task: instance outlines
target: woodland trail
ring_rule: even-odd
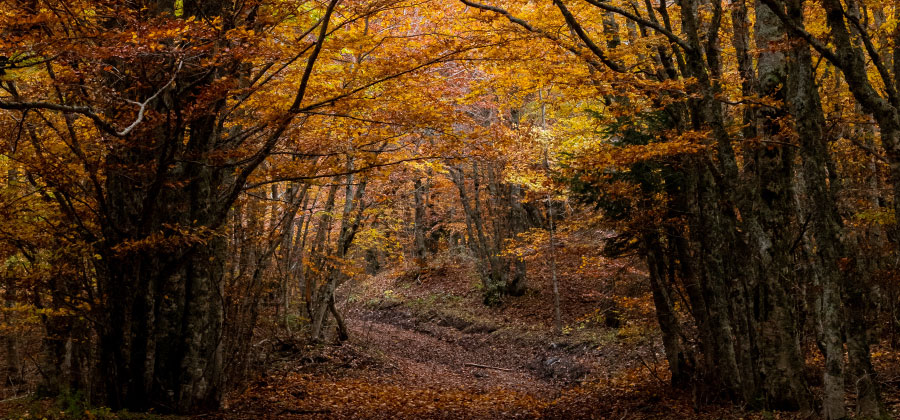
[[[674,390],[665,382],[660,361],[652,360],[659,347],[653,341],[634,348],[619,340],[592,342],[573,337],[556,337],[533,325],[507,325],[494,319],[463,319],[432,308],[421,312],[397,302],[385,305],[349,305],[344,309],[351,339],[340,345],[330,344],[296,350],[301,359],[285,357],[281,365],[231,401],[227,409],[200,419],[247,420],[276,419],[702,419],[757,419],[765,416],[733,409],[730,405],[707,404],[698,410],[689,393]],[[779,415],[785,419],[796,418],[790,415]]]
[[[351,332],[356,339],[356,345],[388,356],[387,367],[399,376],[412,383],[443,387],[471,388],[484,391],[494,388],[501,388],[545,397],[557,391],[559,387],[545,372],[541,372],[537,365],[548,361],[539,354],[540,349],[496,337],[492,331],[466,331],[447,325],[442,325],[432,322],[420,322],[399,312],[383,312],[369,311],[357,314],[350,324]],[[474,364],[499,368],[493,369],[465,365]]]
[[[353,308],[346,313],[350,339],[341,346],[328,345],[319,348],[320,353],[305,359],[312,363],[286,365],[285,370],[255,384],[226,411],[213,417],[232,419],[293,418],[546,418],[552,402],[568,389],[589,377],[600,367],[607,374],[613,367],[587,364],[588,359],[604,361],[600,351],[584,344],[558,343],[537,337],[526,339],[491,324],[465,321],[435,314],[417,315],[403,305],[387,308]],[[607,360],[621,359],[620,354]]]

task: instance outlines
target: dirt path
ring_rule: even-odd
[[[597,358],[597,354],[587,347],[567,346],[500,325],[456,319],[451,317],[417,313],[402,305],[376,309],[361,307],[347,308],[346,322],[350,331],[350,340],[339,346],[322,346],[317,349],[321,354],[307,355],[309,363],[289,364],[287,369],[253,385],[249,391],[235,400],[229,409],[216,418],[240,419],[295,418],[491,418],[545,418],[546,409],[562,392],[583,380],[592,370],[584,361]]]
[[[443,326],[433,322],[419,322],[408,313],[398,312],[359,311],[354,311],[348,322],[351,333],[351,344],[368,353],[377,352],[385,358],[385,372],[401,378],[406,382],[422,386],[467,388],[482,391],[500,388],[545,397],[552,396],[560,386],[559,381],[553,381],[550,369],[543,370],[539,367],[547,361],[539,348],[501,339],[490,332],[465,332],[451,326]],[[476,367],[471,364],[494,367],[499,369]]]

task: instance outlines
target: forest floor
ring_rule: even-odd
[[[668,385],[666,365],[646,299],[638,285],[643,274],[625,261],[610,261],[608,276],[625,296],[617,306],[622,318],[613,328],[606,324],[609,315],[599,311],[607,301],[600,289],[610,286],[572,276],[562,277],[563,335],[553,334],[550,298],[545,284],[536,281],[526,296],[508,299],[501,307],[489,308],[481,304],[479,286],[472,283],[464,261],[444,262],[413,277],[403,272],[390,272],[343,288],[339,304],[351,336],[343,344],[331,339],[317,346],[274,333],[256,346],[260,357],[256,368],[263,373],[229,396],[222,411],[193,417],[198,420],[329,419],[583,419],[805,419],[796,413],[748,412],[737,407],[709,402],[711,397],[675,390]],[[20,399],[10,402],[0,402],[0,418],[185,419],[181,417],[110,413],[106,410],[76,410],[52,401]],[[892,352],[877,353],[875,360],[888,375],[900,376],[900,359]],[[887,382],[886,396],[893,412],[900,419],[900,381]]]
[[[553,334],[549,277],[536,265],[534,279],[526,296],[508,299],[498,308],[487,308],[481,302],[481,291],[466,260],[433,262],[425,271],[389,272],[346,288],[339,303],[350,331],[350,339],[339,346],[333,339],[329,344],[312,347],[284,343],[281,355],[266,362],[271,372],[230,399],[227,409],[204,418],[230,420],[289,418],[432,419],[500,419],[509,418],[588,419],[783,419],[808,418],[797,413],[747,412],[738,407],[712,402],[712,396],[674,390],[668,383],[668,374],[649,296],[641,285],[646,275],[627,260],[602,261],[603,272],[587,276],[572,269],[560,278],[564,328],[562,335]],[[899,382],[885,391],[894,413],[900,418]],[[607,325],[611,288],[617,298],[618,326]],[[900,372],[900,359],[877,358],[895,373]]]

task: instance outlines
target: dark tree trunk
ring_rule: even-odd
[[[651,233],[642,238],[647,247],[646,254],[651,290],[656,311],[656,316],[662,336],[663,344],[671,374],[671,384],[676,387],[682,387],[690,383],[694,378],[693,359],[682,342],[682,333],[680,325],[671,297],[671,289],[665,280],[668,272],[662,246],[655,234]]]
[[[420,270],[424,268],[427,255],[426,240],[426,207],[425,198],[427,194],[426,187],[419,178],[414,181],[414,188],[413,192],[414,200],[414,251],[413,253],[415,261]]]
[[[186,164],[174,177],[186,180],[188,187],[161,191],[157,203],[134,186],[135,173],[125,173],[117,169],[154,159],[143,149],[130,149],[111,156],[107,188],[108,200],[113,203],[110,224],[116,230],[108,233],[103,268],[100,272],[100,291],[106,298],[107,323],[100,333],[101,359],[109,361],[106,374],[108,399],[114,408],[147,409],[152,407],[179,412],[216,409],[221,396],[222,357],[220,343],[223,321],[222,285],[226,256],[224,239],[218,236],[200,237],[200,233],[166,232],[161,237],[153,235],[158,226],[200,227],[213,225],[223,175],[199,164]],[[140,249],[141,243],[154,241],[184,241],[193,245],[175,247],[170,251],[147,252]],[[206,147],[209,131],[195,125],[189,143],[199,148]]]
[[[813,71],[811,55],[807,45],[795,42],[791,55],[786,98],[795,122],[795,126],[801,145],[803,190],[810,205],[806,217],[811,218],[811,237],[816,250],[812,270],[819,276],[822,292],[817,317],[820,321],[825,365],[823,378],[824,390],[822,413],[827,420],[846,418],[843,367],[844,354],[842,337],[841,290],[842,275],[838,262],[846,255],[842,236],[843,228],[841,218],[838,210],[834,174],[829,177],[828,166],[828,148],[824,116]],[[802,23],[802,1],[790,0],[786,13]]]
[[[756,218],[761,229],[753,243],[759,253],[760,293],[762,297],[757,307],[760,332],[760,369],[768,408],[794,410],[801,409],[808,410],[811,406],[811,395],[803,378],[803,360],[799,346],[799,335],[797,330],[795,289],[797,285],[796,272],[791,258],[798,231],[793,186],[794,147],[786,145],[790,140],[779,135],[782,131],[778,121],[785,116],[783,112],[764,109],[757,114],[761,144],[755,152],[757,182],[754,214],[744,216],[749,219]],[[759,94],[784,101],[787,72],[785,55],[775,47],[785,41],[786,33],[780,21],[768,7],[758,2],[756,8],[756,44],[761,50],[758,61]]]
[[[5,386],[17,387],[23,380],[23,366],[18,335],[14,334],[7,334],[3,337],[6,361],[2,379]],[[17,300],[15,279],[10,276],[3,275],[4,299],[4,306],[8,309],[12,308]],[[11,324],[7,318],[11,316],[12,311],[4,311],[1,319],[11,326]]]
[[[509,213],[508,211],[509,227],[508,237],[513,238],[526,231],[526,220],[527,214],[522,203],[523,197],[522,187],[514,184],[509,186],[510,193],[508,199]],[[506,293],[512,296],[520,296],[524,295],[527,287],[527,269],[525,261],[520,255],[511,256],[513,267],[512,272],[506,285]]]

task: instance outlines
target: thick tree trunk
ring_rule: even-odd
[[[801,146],[803,188],[809,205],[808,216],[811,220],[811,236],[816,250],[812,270],[819,275],[822,293],[816,313],[821,326],[825,368],[823,376],[824,390],[822,414],[827,420],[846,418],[843,366],[844,355],[842,333],[843,321],[841,288],[842,276],[839,265],[840,259],[846,255],[842,237],[843,227],[837,205],[833,175],[830,180],[827,168],[828,150],[824,116],[813,71],[811,55],[807,45],[796,42],[791,54],[786,98],[795,122],[795,126]],[[798,22],[802,22],[802,0],[790,0],[786,12]]]
[[[759,307],[761,373],[768,407],[778,409],[810,409],[811,396],[803,378],[803,360],[799,346],[795,309],[797,305],[792,292],[797,282],[791,258],[796,235],[796,213],[793,186],[794,148],[785,145],[788,141],[780,136],[782,130],[778,122],[783,113],[762,109],[758,116],[759,132],[762,143],[756,153],[758,185],[754,202],[759,203],[754,215],[758,220],[762,229],[757,240],[760,266],[760,285],[762,297]],[[785,56],[776,46],[785,42],[786,33],[777,17],[766,5],[756,2],[756,44],[761,50],[758,61],[759,94],[783,100],[787,73]]]
[[[221,214],[220,193],[229,180],[227,172],[203,162],[215,128],[215,118],[205,117],[191,123],[187,143],[159,126],[141,133],[158,148],[151,148],[144,144],[125,144],[112,151],[107,160],[106,199],[110,206],[104,230],[105,242],[99,245],[98,288],[106,306],[103,312],[107,317],[99,334],[100,356],[103,361],[106,399],[111,407],[141,410],[156,408],[162,411],[185,412],[217,409],[222,393],[222,363],[221,338],[223,329],[223,277],[227,255],[224,236],[208,234],[208,229],[217,229]],[[167,160],[181,148],[180,152],[198,156],[190,162],[173,164]]]
[[[682,27],[693,49],[690,53],[685,55],[685,68],[690,76],[698,78],[703,96],[689,104],[693,129],[712,128],[715,141],[714,147],[720,166],[714,169],[709,163],[697,163],[695,167],[698,174],[692,191],[686,192],[694,201],[692,210],[692,233],[693,247],[701,260],[699,277],[706,296],[711,331],[709,335],[714,341],[711,365],[715,370],[709,375],[715,375],[724,385],[724,392],[734,398],[753,402],[753,378],[745,376],[747,369],[740,366],[739,352],[749,346],[750,339],[736,336],[729,303],[734,301],[731,291],[740,296],[743,288],[742,277],[746,274],[732,268],[737,262],[731,258],[736,247],[736,224],[733,206],[738,173],[730,138],[723,126],[721,105],[715,100],[715,90],[706,67],[710,59],[716,65],[715,45],[709,45],[707,51],[712,51],[707,60],[703,60],[697,17],[694,12],[697,6],[694,0],[681,0],[682,10],[691,10],[691,13],[682,13]],[[738,310],[733,313],[737,316],[746,316],[746,312]],[[721,173],[722,177],[716,178],[715,173]]]
[[[223,239],[213,238],[201,246],[184,251],[183,255],[163,259],[152,255],[136,258],[132,255],[124,259],[108,258],[104,292],[108,297],[107,328],[100,333],[101,359],[113,362],[107,364],[107,399],[114,408],[145,409],[155,407],[168,411],[184,412],[216,409],[221,396],[222,357],[220,344],[223,316],[221,281],[224,273],[225,248]]]

